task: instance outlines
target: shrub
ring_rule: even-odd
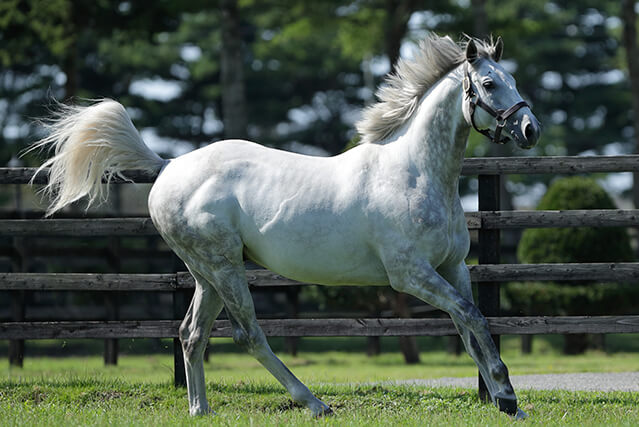
[[[528,315],[589,315],[620,314],[632,307],[632,301],[639,297],[639,287],[633,284],[560,284],[549,282],[542,283],[509,283],[504,288],[504,305],[511,308],[512,313]],[[580,227],[576,228],[562,228],[528,229],[523,234],[518,247],[518,257],[522,263],[560,263],[615,262],[632,261],[634,257],[627,231],[623,228]],[[555,180],[537,206],[537,210],[613,209],[617,207],[605,190],[592,179],[577,176]],[[577,335],[567,339],[564,348],[565,353],[582,353],[587,347],[586,337]]]
[[[633,255],[628,234],[624,228],[603,228],[580,227],[576,228],[561,228],[529,229],[524,232],[518,248],[518,256],[521,261],[527,263],[540,263],[544,262],[557,263],[582,262],[613,262],[632,261]],[[556,180],[550,187],[536,208],[540,210],[610,209],[616,209],[614,202],[601,186],[594,180],[578,176]]]

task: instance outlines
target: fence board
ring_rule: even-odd
[[[79,273],[0,273],[0,290],[63,291],[175,291],[178,287],[176,274],[101,274]]]
[[[111,218],[69,219],[30,219],[0,220],[0,236],[29,236],[33,237],[56,236],[70,237],[129,236],[141,236],[158,235],[157,231],[149,217],[141,218]]]
[[[446,318],[438,319],[374,319],[290,319],[260,320],[259,323],[267,336],[295,336],[318,337],[345,336],[440,336],[453,335],[457,333],[451,320]],[[0,339],[77,339],[94,338],[98,339],[115,338],[176,338],[181,321],[173,320],[157,320],[153,321],[93,321],[71,322],[0,322]],[[639,316],[568,316],[564,317],[487,317],[492,334],[564,334],[587,333],[639,333]],[[216,321],[211,337],[231,337],[231,324],[225,320]]]
[[[469,158],[465,159],[462,170],[463,175],[519,174],[565,174],[611,172],[639,172],[639,155],[622,155],[620,156],[555,156],[533,157],[503,157]]]
[[[639,210],[634,209],[628,210],[604,209],[596,210],[587,210],[553,211],[548,210],[530,211],[525,210],[511,211],[484,211],[480,213],[482,229],[511,229],[551,227],[579,227],[583,226],[596,227],[618,227],[639,226]]]
[[[622,282],[631,282],[639,280],[639,263],[548,263],[544,264],[499,264],[469,265],[472,280],[476,282],[497,281],[503,282],[510,281],[599,281]]]
[[[510,229],[552,227],[576,227],[581,226],[614,227],[639,226],[639,210],[635,209],[623,210],[608,209],[602,210],[540,211],[494,211],[466,212],[467,225],[470,230],[483,229]],[[33,237],[58,236],[71,237],[138,236],[146,236],[157,235],[157,231],[149,217],[139,218],[102,218],[72,219],[8,219],[0,220],[0,236]]]
[[[533,157],[505,157],[471,158],[464,159],[462,175],[521,174],[565,174],[611,172],[639,172],[639,155],[623,155],[621,156],[555,156]],[[29,183],[37,168],[0,168],[0,184],[25,184]],[[131,170],[123,174],[132,181],[138,183],[153,183],[157,175],[141,171]],[[35,184],[45,184],[48,179],[48,171],[45,170],[34,179]],[[117,183],[125,183],[130,181],[116,180]]]
[[[79,273],[0,273],[0,290],[79,291],[174,291],[178,289],[189,289],[194,287],[194,281],[189,273],[182,272],[175,274],[101,274]],[[639,263],[558,263],[554,264],[489,264],[468,266],[473,282],[538,281],[594,281],[631,282],[639,280]],[[247,281],[253,287],[271,287],[299,286],[307,284],[283,277],[266,269],[246,270]]]

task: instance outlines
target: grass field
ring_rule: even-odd
[[[24,369],[9,368],[5,363],[0,370],[0,425],[276,425],[508,425],[515,422],[489,405],[480,404],[473,389],[439,388],[370,384],[381,381],[449,376],[476,376],[476,368],[467,355],[452,356],[440,350],[438,341],[425,340],[419,343],[424,351],[429,344],[436,350],[422,353],[419,365],[404,365],[401,354],[388,351],[377,357],[367,357],[354,349],[357,343],[352,340],[312,340],[303,345],[298,358],[281,354],[282,359],[316,394],[335,410],[334,416],[318,420],[311,419],[308,411],[293,404],[278,383],[250,357],[241,353],[230,352],[234,347],[225,340],[216,340],[212,348],[210,363],[205,364],[209,401],[218,414],[212,417],[189,418],[185,389],[172,388],[172,357],[168,354],[135,354],[122,356],[117,367],[104,367],[100,355],[63,357],[26,357]],[[602,393],[547,391],[519,391],[520,404],[531,416],[525,423],[531,425],[639,425],[639,393]],[[634,349],[635,337],[609,337],[609,346],[620,349],[611,353],[591,352],[582,356],[565,357],[558,354],[552,337],[536,341],[534,355],[520,355],[515,339],[505,338],[503,357],[513,374],[572,372],[618,372],[639,370],[639,356],[623,349]],[[38,345],[60,346],[60,353],[73,346],[52,342]],[[274,348],[282,345],[275,339]],[[618,338],[624,345],[615,344]]]

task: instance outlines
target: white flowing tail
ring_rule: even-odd
[[[132,122],[124,107],[116,101],[105,99],[87,107],[61,105],[56,117],[47,125],[50,129],[50,135],[35,143],[29,150],[46,149],[53,151],[54,155],[41,166],[36,174],[46,168],[50,168],[48,183],[43,191],[52,198],[46,213],[49,216],[65,206],[83,197],[88,196],[87,208],[97,201],[104,202],[108,194],[108,187],[102,186],[102,177],[106,178],[107,184],[115,176],[122,177],[121,172],[128,169],[136,169],[151,172],[157,172],[165,161],[147,147]]]

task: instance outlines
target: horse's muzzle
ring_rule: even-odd
[[[534,146],[537,142],[541,133],[539,124],[534,116],[532,116],[525,114],[521,125],[523,138],[520,147],[528,149]]]
[[[507,126],[508,136],[515,141],[520,148],[525,149],[530,149],[536,145],[540,136],[541,131],[540,126],[536,118],[528,108],[527,111],[522,111],[522,113],[519,120],[514,120],[511,126]]]

